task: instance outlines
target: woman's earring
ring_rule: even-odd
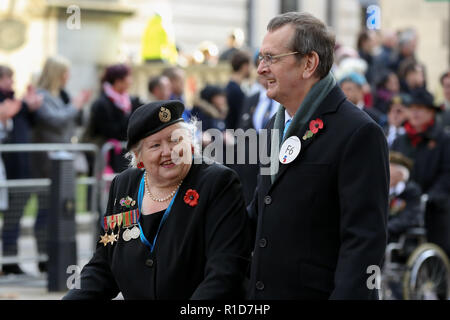
[[[139,169],[145,168],[144,167],[144,165],[142,161],[140,162],[138,162],[137,167]]]

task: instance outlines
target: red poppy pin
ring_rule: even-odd
[[[199,195],[196,190],[190,189],[188,189],[184,197],[184,202],[192,207],[196,206],[198,203]]]
[[[303,137],[303,140],[306,140],[312,137],[316,134],[317,134],[319,130],[323,129],[324,123],[323,125],[323,121],[319,118],[310,121],[309,125],[309,129],[305,134]]]

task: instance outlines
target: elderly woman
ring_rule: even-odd
[[[158,101],[141,106],[132,115],[129,122],[127,147],[130,152],[132,167],[119,174],[112,182],[107,209],[103,222],[103,231],[93,258],[82,270],[80,288],[71,290],[64,298],[75,299],[114,298],[120,291],[125,299],[219,299],[244,297],[244,280],[250,258],[250,243],[247,218],[241,187],[236,174],[220,164],[206,164],[193,154],[194,148],[190,131],[182,118],[184,107],[180,101]]]

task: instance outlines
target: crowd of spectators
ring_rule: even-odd
[[[106,67],[100,82],[100,92],[84,92],[72,99],[64,88],[70,75],[70,63],[62,57],[51,57],[46,61],[36,87],[30,86],[22,99],[15,97],[13,89],[13,71],[6,66],[0,66],[0,143],[72,143],[76,127],[82,128],[79,141],[94,143],[100,147],[108,142],[118,146],[107,153],[105,172],[118,173],[127,167],[120,141],[125,141],[129,116],[142,104],[150,101],[176,99],[184,102],[187,107],[183,115],[185,121],[194,118],[202,122],[201,136],[203,148],[213,141],[206,129],[217,129],[223,134],[225,143],[234,143],[225,129],[254,129],[259,132],[278,109],[279,104],[266,96],[265,84],[251,74],[258,62],[256,53],[232,47],[220,56],[221,63],[229,64],[231,72],[227,84],[207,83],[197,91],[190,106],[185,96],[186,74],[182,67],[168,66],[161,73],[148,78],[148,97],[138,97],[131,94],[132,77],[130,67],[120,63]],[[425,225],[429,238],[450,254],[450,70],[443,69],[439,82],[444,92],[444,101],[439,105],[427,86],[425,65],[418,60],[416,52],[418,38],[413,28],[396,32],[390,31],[377,32],[365,30],[360,33],[354,48],[338,45],[335,49],[335,63],[332,70],[342,90],[351,102],[366,113],[383,128],[389,148],[393,151],[391,159],[391,194],[389,225],[390,238],[394,239],[411,227]],[[12,179],[49,176],[48,155],[36,153],[33,160],[24,154],[10,160],[10,155],[3,154],[0,163],[0,179]],[[23,214],[24,203],[17,204],[14,194],[0,189],[0,208],[3,212],[3,255],[16,255],[20,218]],[[255,163],[233,167],[241,178],[247,204],[251,199],[255,188],[258,171]],[[46,194],[38,195],[39,205],[35,228],[39,252],[46,253],[45,244],[39,234],[43,233],[48,209]],[[15,265],[3,265],[3,273],[21,273],[20,266]],[[418,209],[421,194],[429,195],[425,213]],[[84,123],[80,114],[83,108],[89,108],[88,122]],[[93,174],[93,159],[86,155],[89,166],[89,174]],[[41,272],[46,270],[45,264],[40,264]]]

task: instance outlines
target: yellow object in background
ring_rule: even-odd
[[[159,15],[154,15],[149,21],[143,35],[142,40],[142,57],[144,61],[166,61],[172,64],[176,64],[178,53],[175,44],[170,38],[163,26],[162,21],[162,17]]]

